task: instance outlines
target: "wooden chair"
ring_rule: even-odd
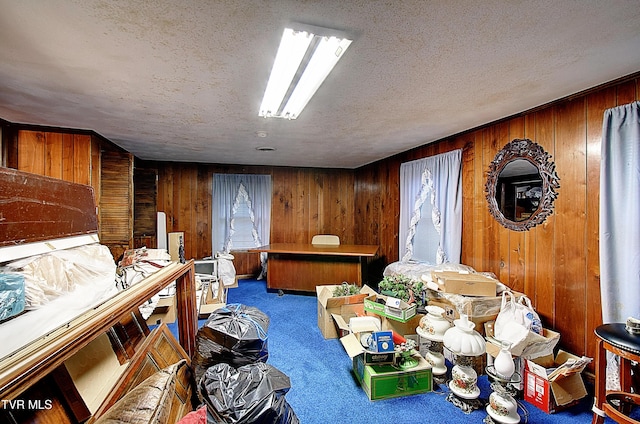
[[[340,241],[338,236],[336,235],[315,235],[312,239],[312,245],[333,246],[338,246],[340,245]]]
[[[618,423],[627,424],[640,424],[637,420],[629,416],[631,409],[640,406],[640,395],[635,387],[636,392],[632,392],[632,362],[640,362],[640,335],[632,334],[625,329],[625,323],[613,323],[600,326],[595,329],[597,348],[596,353],[596,370],[595,389],[592,424],[603,423],[606,415]],[[621,391],[606,391],[606,375],[607,351],[620,357],[620,375]]]

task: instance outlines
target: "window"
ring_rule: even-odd
[[[213,179],[212,202],[212,250],[214,254],[218,252],[228,253],[232,250],[243,250],[264,245],[269,243],[272,188],[271,175],[235,174],[214,174]],[[266,260],[266,254],[260,254],[264,273]]]
[[[447,262],[459,263],[461,254],[461,237],[462,221],[461,206],[462,202],[461,187],[461,149],[451,152],[401,164],[400,173],[400,215],[399,256],[403,262],[412,260],[434,264],[439,264]]]

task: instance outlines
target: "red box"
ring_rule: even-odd
[[[553,361],[553,355],[548,355],[552,358],[545,357],[527,360],[524,373],[524,400],[530,403],[545,412],[551,414],[565,409],[578,403],[587,393],[581,374],[582,369],[569,375],[560,375],[550,381],[547,376],[550,373],[547,371],[555,366],[563,364],[568,358],[576,358],[575,356],[559,350],[557,357]],[[543,358],[547,360],[547,363],[543,365],[536,363],[535,360],[542,363]],[[552,359],[550,364],[548,359]]]

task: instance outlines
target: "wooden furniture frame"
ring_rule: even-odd
[[[640,352],[638,348],[640,344],[640,335],[625,334],[625,323],[603,324],[596,329],[596,375],[592,424],[603,423],[606,415],[618,423],[631,424],[636,424],[640,422],[627,416],[631,406],[640,407],[640,395],[632,392],[632,367],[631,362],[640,362]],[[606,377],[607,351],[620,357],[620,379],[621,391],[606,391]],[[615,399],[621,402],[620,410],[613,406],[608,400]],[[609,337],[610,333],[615,337]]]
[[[329,285],[340,284],[345,281],[361,286],[363,282],[363,261],[376,256],[378,249],[377,245],[349,245],[325,246],[309,244],[281,243],[275,243],[250,250],[252,252],[268,252],[267,288],[271,289],[292,290],[314,292],[317,285]]]
[[[154,372],[183,359],[190,365],[190,358],[195,352],[195,337],[198,323],[197,317],[194,261],[184,263],[172,262],[136,284],[93,306],[81,311],[66,322],[30,340],[20,341],[25,345],[0,357],[0,421],[46,424],[75,423],[93,420],[103,413],[128,391]],[[91,187],[5,168],[0,168],[0,249],[4,261],[77,246],[97,242],[98,225],[95,203]],[[91,385],[102,386],[93,415],[67,367],[69,363],[81,357],[87,347],[106,338],[112,343],[106,350],[118,367],[108,370],[116,382],[91,381]],[[164,323],[151,332],[139,315],[139,306],[175,281],[179,344]],[[193,383],[189,367],[183,367],[179,374],[171,412],[172,417],[179,418],[192,409]],[[44,395],[44,408],[30,408],[29,402]],[[28,311],[21,318],[30,318]],[[88,368],[95,365],[89,360]]]

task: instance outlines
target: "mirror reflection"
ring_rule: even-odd
[[[490,213],[502,226],[515,231],[525,231],[544,222],[549,215],[553,213],[553,204],[557,196],[557,190],[560,186],[555,167],[550,155],[538,144],[528,139],[514,139],[499,151],[490,165],[485,188]]]
[[[537,166],[525,159],[516,159],[507,163],[498,176],[496,191],[496,200],[499,210],[506,219],[517,222],[525,220],[531,217],[536,211],[540,205],[540,200],[542,196],[542,179]]]

